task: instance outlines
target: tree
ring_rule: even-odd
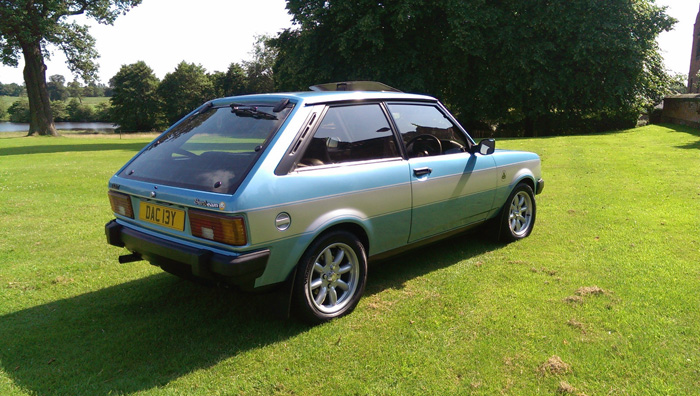
[[[100,83],[101,84],[97,84],[93,82],[82,88],[82,96],[89,97],[100,97],[105,96],[105,85]]]
[[[19,96],[23,93],[24,89],[23,86],[21,86],[15,83],[11,83],[9,84],[0,84],[0,95],[14,96],[15,97]]]
[[[75,80],[67,84],[67,89],[70,95],[70,97],[78,99],[81,104],[82,102],[82,98],[84,91],[84,87],[76,80]]]
[[[228,68],[226,73],[221,72],[217,72],[210,75],[210,78],[214,87],[214,95],[218,97],[234,96],[246,93],[246,75],[245,71],[241,65],[237,63],[231,63]]]
[[[67,110],[67,106],[65,101],[61,100],[54,100],[56,101],[51,101],[51,105],[52,113],[54,117],[55,121],[69,121],[69,114]]]
[[[191,64],[182,61],[176,68],[174,72],[166,74],[157,91],[162,101],[161,107],[167,119],[170,124],[174,123],[205,102],[214,98],[214,87],[205,70],[201,65]]]
[[[277,57],[277,49],[270,44],[270,36],[262,36],[256,36],[253,50],[251,53],[253,57],[252,60],[243,62],[243,67],[245,70],[245,79],[246,77],[245,90],[249,93],[265,93],[275,91],[273,66]]]
[[[68,21],[68,17],[84,14],[102,24],[112,24],[119,15],[140,4],[142,0],[0,0],[0,59],[4,65],[17,67],[20,53],[25,62],[24,77],[30,106],[30,122],[29,135],[58,135],[54,125],[46,81],[46,66],[43,59],[49,52],[51,46],[58,46],[66,56],[69,69],[86,81],[94,80],[98,67],[95,60],[98,55],[94,48],[95,40],[89,33],[87,26]]]
[[[67,99],[70,95],[69,91],[65,85],[65,78],[61,75],[53,75],[49,77],[49,81],[47,84],[47,89],[50,101],[62,101]]]
[[[94,111],[91,106],[86,105],[81,103],[78,98],[71,98],[66,108],[69,116],[70,121],[77,122],[89,122],[94,121]]]
[[[25,100],[17,100],[11,105],[7,111],[9,115],[10,122],[23,123],[29,122],[30,116],[29,103]]]
[[[157,91],[160,82],[150,67],[143,60],[130,65],[123,65],[118,72],[109,82],[114,91],[110,99],[112,116],[112,121],[126,131],[149,131],[160,127],[163,123]]]
[[[112,108],[108,102],[102,102],[95,107],[95,116],[94,118],[96,122],[112,122]]]
[[[470,0],[464,1],[436,0],[429,3],[416,0],[381,2],[374,0],[341,0],[316,1],[288,0],[287,7],[292,15],[295,26],[280,33],[271,43],[279,52],[274,67],[278,90],[296,90],[321,82],[369,79],[381,81],[406,91],[429,93],[443,99],[464,123],[516,124],[529,135],[540,129],[562,122],[574,127],[584,118],[628,117],[658,99],[663,89],[663,74],[656,39],[660,32],[670,30],[674,22],[653,0],[579,0],[575,1],[553,0]]]

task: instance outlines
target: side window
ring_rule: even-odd
[[[436,155],[457,153],[466,151],[468,147],[467,139],[457,127],[436,107],[432,105],[416,104],[389,104],[389,109],[395,121],[406,147],[409,157],[415,157]]]
[[[366,105],[353,105],[333,107],[328,110],[299,162],[298,167],[312,166],[397,157],[399,156],[397,144],[386,117],[378,104],[370,104]]]

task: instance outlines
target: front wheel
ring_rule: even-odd
[[[534,192],[530,186],[524,183],[520,183],[514,188],[507,200],[500,217],[500,233],[499,237],[502,241],[509,242],[521,239],[529,236],[534,226],[536,215],[536,205]]]
[[[354,309],[364,291],[367,274],[367,261],[364,246],[353,234],[343,231],[334,231],[320,237],[308,248],[298,265],[293,294],[293,302],[296,312],[307,321],[314,324],[322,323],[349,313]]]

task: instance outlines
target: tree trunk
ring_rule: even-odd
[[[40,42],[26,44],[22,46],[25,61],[24,76],[29,101],[30,117],[30,122],[29,135],[42,135],[59,136],[54,123],[46,81],[46,68],[43,59]]]

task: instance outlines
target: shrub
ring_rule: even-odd
[[[586,115],[558,112],[554,112],[538,117],[534,122],[534,128],[536,135],[543,136],[568,135],[592,133],[619,130],[633,128],[636,126],[639,115],[636,111],[631,111],[618,110],[616,111],[603,111]],[[506,136],[521,137],[525,135],[526,126],[524,120],[514,122],[499,124],[496,130],[497,136],[506,137]]]
[[[74,98],[68,103],[67,109],[69,117],[69,121],[76,122],[89,122],[94,121],[95,116],[92,107],[85,104],[80,103],[78,99]]]
[[[653,124],[657,124],[661,123],[661,119],[663,111],[663,109],[661,108],[654,108],[651,112],[649,116],[649,123]]]
[[[112,109],[108,102],[104,102],[97,105],[94,109],[94,121],[99,122],[112,122]]]
[[[69,115],[67,111],[67,107],[65,101],[57,100],[51,102],[51,108],[53,115],[55,121],[59,122],[64,121],[68,121]]]
[[[30,123],[30,116],[29,105],[28,101],[24,100],[18,100],[13,103],[8,110],[9,118],[11,122],[24,123]]]

